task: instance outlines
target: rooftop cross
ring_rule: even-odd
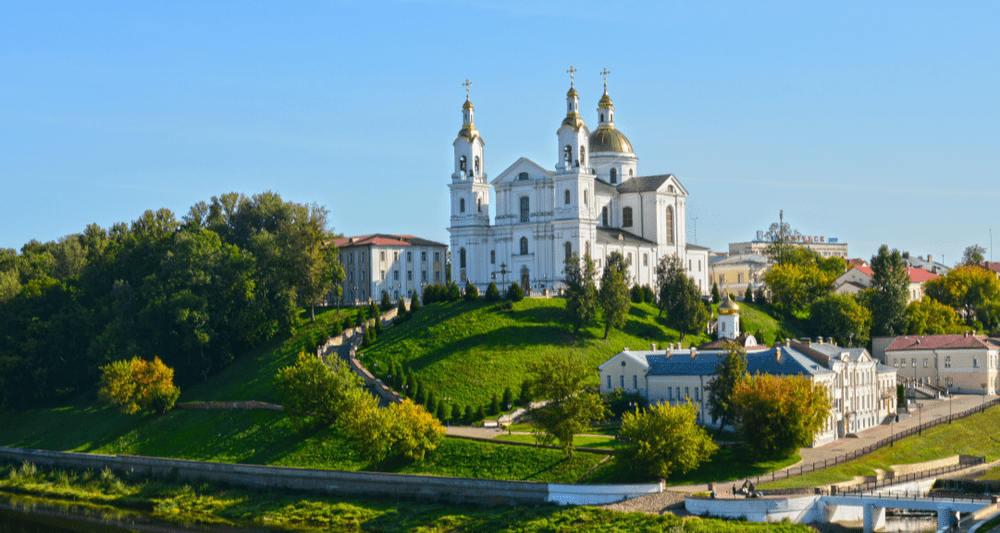
[[[574,85],[574,75],[578,70],[579,69],[575,69],[571,64],[571,66],[567,71],[567,73],[569,73],[571,77],[571,89]]]
[[[474,84],[467,79],[466,80],[462,85],[466,88],[467,94],[467,100],[469,100],[469,88]]]
[[[611,72],[606,69],[606,68],[599,73],[604,77],[604,87],[606,93],[607,91],[607,75],[611,73]]]

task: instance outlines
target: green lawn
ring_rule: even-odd
[[[121,478],[110,473],[50,470],[29,465],[0,466],[0,494],[29,505],[39,502],[70,502],[97,515],[135,514],[141,508],[149,518],[181,525],[228,526],[235,528],[304,531],[368,531],[372,532],[457,533],[469,532],[500,533],[512,532],[533,533],[564,531],[618,533],[672,531],[715,533],[758,532],[790,533],[811,531],[808,527],[784,522],[770,524],[691,517],[682,519],[670,514],[620,513],[592,507],[563,507],[551,505],[521,505],[514,507],[488,507],[445,505],[435,503],[372,499],[360,500],[272,491],[255,491],[216,486],[208,483],[175,484],[132,477]]]
[[[712,482],[745,479],[783,468],[797,462],[801,459],[797,454],[780,460],[750,462],[747,449],[742,448],[718,450],[708,462],[703,463],[696,469],[686,473],[672,473],[666,481],[667,485],[674,486],[697,484]],[[630,470],[613,458],[600,466],[586,478],[585,482],[594,484],[607,483],[624,483],[647,482],[653,479],[647,473]]]
[[[984,456],[988,462],[1000,458],[1000,441],[996,437],[1000,432],[1000,407],[995,407],[983,413],[956,420],[951,424],[944,424],[925,430],[922,435],[916,435],[897,441],[893,447],[885,447],[858,459],[819,471],[761,485],[765,488],[820,486],[850,480],[853,476],[873,475],[876,468],[891,470],[890,465],[924,462],[960,454]]]
[[[612,436],[604,437],[574,436],[573,443],[575,447],[603,448],[610,449],[614,449],[618,448],[620,443]],[[509,435],[503,435],[495,438],[494,440],[508,441],[513,442],[536,443],[537,439],[534,435],[514,434]]]
[[[681,336],[657,319],[658,310],[650,304],[633,304],[624,330],[612,330],[607,341],[603,339],[604,328],[596,326],[583,330],[579,336],[574,336],[568,322],[564,298],[534,299],[529,298],[515,304],[513,312],[503,313],[483,301],[475,302],[437,303],[423,308],[404,324],[387,329],[373,346],[363,351],[366,367],[374,369],[373,361],[379,363],[376,373],[383,378],[388,371],[390,358],[415,373],[440,396],[448,396],[462,405],[488,405],[493,394],[501,395],[506,387],[511,387],[516,397],[526,376],[526,363],[550,353],[567,353],[581,356],[594,368],[624,348],[648,349],[652,342],[662,347],[669,342],[677,342]],[[708,339],[702,335],[687,335],[685,345],[702,343]],[[598,376],[595,369],[590,385],[598,385]]]

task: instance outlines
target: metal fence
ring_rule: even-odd
[[[947,417],[941,417],[901,431],[863,448],[840,455],[832,459],[826,459],[809,464],[790,467],[786,469],[754,477],[756,485],[765,482],[771,482],[801,475],[841,464],[864,456],[884,447],[893,445],[895,441],[910,436],[920,433],[924,430],[953,420],[962,418],[1000,404],[1000,398],[984,402],[979,406],[955,413]]]
[[[871,495],[882,494],[875,492],[880,488],[907,482],[930,478],[985,463],[985,457],[961,456],[959,463],[883,479],[865,482],[842,492],[844,494]],[[967,496],[962,499],[972,499],[978,501],[976,497]],[[934,498],[926,495],[918,497],[928,499]],[[990,500],[990,496],[984,496],[985,500]],[[892,494],[898,494],[894,490]],[[907,490],[904,494],[910,494]]]

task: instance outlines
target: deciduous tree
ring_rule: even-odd
[[[442,442],[446,431],[439,420],[421,406],[405,399],[403,402],[389,407],[396,412],[391,418],[394,424],[395,440],[393,451],[415,461],[423,460],[427,454],[434,451]],[[439,403],[437,410],[444,419],[444,403]]]
[[[908,320],[906,333],[910,335],[934,335],[962,333],[967,327],[953,308],[925,295],[921,300],[911,302],[907,307],[907,314]]]
[[[126,414],[135,414],[141,411],[153,413],[164,413],[171,410],[181,391],[173,385],[173,369],[167,367],[157,356],[150,363],[136,356],[129,360],[121,360],[113,362],[100,368],[101,374],[99,396],[101,400],[118,407],[120,411]]]
[[[618,463],[646,470],[650,475],[668,479],[673,473],[685,473],[698,467],[701,463],[710,459],[718,447],[709,436],[705,429],[697,424],[697,408],[690,402],[674,405],[664,402],[644,411],[624,414],[619,435],[627,442],[619,453]]]
[[[573,435],[584,432],[592,421],[604,420],[607,410],[598,394],[583,390],[584,385],[591,376],[592,371],[584,360],[564,354],[550,354],[528,363],[529,377],[525,384],[528,391],[527,396],[535,400],[548,400],[544,405],[529,409],[529,413],[541,441],[545,443],[557,442],[566,454],[573,455]]]
[[[961,266],[979,266],[984,260],[984,255],[986,252],[986,248],[978,245],[971,245],[965,248],[961,261]]]
[[[592,259],[588,255],[581,258],[575,254],[570,258],[566,260],[565,276],[564,281],[566,288],[567,301],[566,306],[574,332],[578,334],[581,328],[589,326],[596,318],[598,307],[598,293],[595,281],[596,277],[596,268]]]
[[[667,322],[669,326],[679,331],[682,339],[688,334],[702,329],[709,318],[708,312],[702,301],[700,292],[697,287],[684,271],[682,261],[675,255],[662,257],[657,267],[657,280],[658,284],[660,313],[667,312]]]
[[[772,223],[766,233],[764,238],[769,244],[765,249],[764,254],[773,260],[779,265],[783,265],[789,262],[790,258],[796,247],[793,243],[801,235],[798,231],[791,228],[790,224],[784,222],[783,213],[783,209],[779,213],[779,222]]]
[[[362,386],[363,382],[347,365],[335,359],[330,366],[315,356],[301,352],[298,356],[295,364],[281,369],[275,377],[278,386],[282,393],[282,404],[296,427],[309,426],[328,426],[336,422],[341,413],[345,412],[345,399],[348,391]]]
[[[815,435],[823,425],[829,414],[831,403],[826,388],[800,376],[777,377],[769,374],[758,374],[738,384],[734,394],[734,401],[740,422],[740,432],[744,441],[756,452],[767,458],[785,457],[800,448],[811,444]]]
[[[863,346],[867,345],[870,337],[871,321],[871,312],[857,301],[853,296],[844,294],[828,294],[814,301],[811,305],[811,313],[810,324],[814,335],[819,336],[833,337],[840,345],[854,345]]]

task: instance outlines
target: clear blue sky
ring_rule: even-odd
[[[782,208],[794,229],[849,242],[851,257],[870,257],[880,244],[954,263],[968,244],[989,246],[1000,200],[1000,2],[590,2],[511,1],[319,2],[16,2],[4,6],[0,34],[0,245],[19,249],[28,240],[52,241],[95,222],[103,227],[137,218],[144,210],[168,207],[180,218],[193,203],[222,193],[276,191],[287,199],[327,206],[332,229],[343,234],[409,233],[448,243],[448,183],[452,168],[452,143],[461,125],[462,81],[471,79],[477,126],[486,141],[485,168],[491,179],[523,155],[551,169],[556,163],[556,131],[564,115],[569,66],[574,64],[584,120],[594,128],[602,83],[598,71],[607,67],[618,127],[632,140],[642,175],[673,173],[687,186],[689,240],[719,251],[768,227]]]

